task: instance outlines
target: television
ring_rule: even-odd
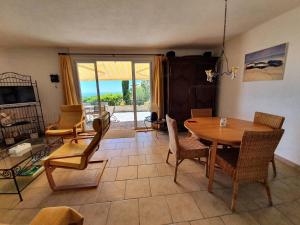
[[[0,86],[0,105],[7,104],[13,104],[22,103],[35,102],[36,100],[33,86]]]

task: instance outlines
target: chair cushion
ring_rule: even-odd
[[[179,139],[180,153],[180,158],[195,158],[207,156],[208,152],[208,147],[203,144],[198,140],[192,137],[188,137],[190,138],[185,138]]]
[[[55,136],[66,135],[71,134],[73,133],[73,129],[58,129],[54,130],[48,130],[46,131],[46,135],[51,136]]]
[[[61,167],[65,167],[78,169],[82,169],[84,165],[85,161],[84,162],[83,157],[75,157],[60,159],[55,159],[51,160],[51,156],[52,157],[66,156],[70,155],[79,154],[83,154],[87,147],[87,145],[86,144],[78,143],[66,143],[60,147],[46,158],[44,160],[48,159],[50,158],[49,164],[53,166]]]
[[[46,130],[46,132],[45,132],[47,136],[57,136],[72,135],[73,133],[73,129],[48,129],[50,130]],[[77,130],[77,132],[82,132],[82,130],[83,129],[79,128],[75,130]]]
[[[40,224],[47,225],[57,225],[78,224],[82,224],[83,218],[83,216],[78,213],[78,212],[71,208],[63,206],[59,206],[61,207],[50,207],[42,209],[41,210],[35,217],[31,222],[30,225],[42,225]]]

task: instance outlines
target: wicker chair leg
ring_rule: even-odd
[[[206,176],[208,179],[209,169],[209,156],[207,156],[206,159],[206,163],[205,168],[206,172]]]
[[[273,155],[273,159],[271,161],[273,169],[273,177],[276,177],[277,175],[277,171],[274,157]]]
[[[269,184],[268,186],[268,181],[266,180],[265,179],[264,184],[267,194],[270,207],[271,206],[273,205],[271,194]]]
[[[168,163],[169,157],[170,153],[171,154],[173,153],[169,150],[171,149],[169,149],[166,161],[166,163]]]
[[[177,175],[177,171],[179,163],[180,162],[176,159],[175,173],[174,177],[174,181],[176,184]]]
[[[239,187],[239,183],[235,181],[234,180],[233,189],[232,200],[231,205],[231,209],[234,213],[236,206],[236,201]]]

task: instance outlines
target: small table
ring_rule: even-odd
[[[199,118],[188,119],[184,122],[184,126],[193,134],[197,137],[202,139],[211,141],[212,145],[210,149],[210,163],[208,191],[212,193],[212,188],[214,176],[215,163],[217,148],[218,144],[223,144],[237,146],[241,143],[244,131],[272,131],[273,129],[269,127],[264,125],[258,124],[248,121],[238,119],[228,118],[226,127],[220,127],[220,117],[203,117]]]
[[[146,122],[148,122],[155,125],[163,125],[167,122],[166,121],[165,119],[160,119],[153,121],[151,121],[151,116],[147,116],[147,118],[146,116],[144,120],[144,124],[147,132],[151,128],[147,127]],[[157,130],[159,129],[155,129],[156,131],[156,137],[158,137],[158,132]]]
[[[46,140],[42,137],[43,138],[31,139],[27,139],[23,141],[16,144],[16,145],[24,143],[31,143],[32,149],[24,154],[25,155],[17,157],[15,156],[11,156],[8,154],[8,150],[15,145],[0,151],[0,194],[18,194],[21,202],[23,199],[21,193],[21,191],[25,189],[43,170],[40,161],[45,156],[49,155],[50,151],[50,147],[46,144]],[[29,174],[34,173],[31,175]],[[29,170],[32,169],[32,171]]]

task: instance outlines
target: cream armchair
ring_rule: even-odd
[[[95,136],[89,136],[74,138],[68,143],[64,144],[52,153],[47,157],[43,159],[43,164],[45,168],[47,178],[50,186],[53,191],[72,189],[97,187],[99,183],[102,174],[108,160],[90,160],[99,147],[100,142],[107,129],[104,129],[102,119],[96,118],[93,122],[93,127],[96,132]],[[85,170],[90,163],[104,163],[103,167],[98,172],[96,176],[96,180],[87,184],[81,184],[58,186],[56,184],[52,174],[56,168],[61,168],[73,170]],[[87,144],[80,142],[74,144],[75,140],[86,139],[91,139],[92,137],[91,143]]]
[[[82,105],[62,105],[60,108],[61,111],[59,120],[57,123],[49,125],[46,129],[45,133],[46,139],[48,144],[49,142],[49,138],[52,137],[61,137],[62,141],[64,137],[67,137],[76,138],[78,133],[83,131],[84,117],[83,109]]]

